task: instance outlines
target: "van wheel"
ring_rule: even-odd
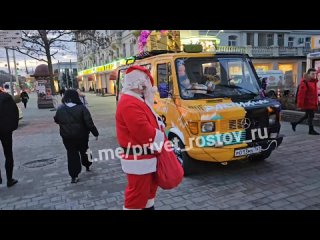
[[[185,150],[185,146],[182,142],[178,137],[174,136],[173,139],[176,138],[178,139],[177,144],[178,147],[177,147],[173,144],[174,151],[178,159],[184,170],[184,176],[186,176],[192,174],[194,165],[193,159],[189,157],[186,151]]]

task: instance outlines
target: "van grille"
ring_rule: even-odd
[[[242,124],[242,120],[244,119],[238,119],[234,120],[229,120],[229,124],[228,129],[230,130],[241,129],[243,128]]]

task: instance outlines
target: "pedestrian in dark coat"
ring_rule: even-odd
[[[27,103],[29,99],[29,96],[25,90],[24,89],[20,95],[21,101],[23,102],[25,109],[27,107]]]
[[[90,166],[92,165],[92,161],[89,161],[88,155],[88,151],[89,133],[91,132],[96,138],[98,141],[98,131],[92,120],[91,115],[89,111],[82,103],[76,90],[71,89],[66,91],[62,101],[62,105],[58,107],[56,114],[54,117],[55,122],[60,125],[60,134],[62,138],[65,147],[67,151],[68,167],[69,174],[72,178],[71,183],[75,183],[79,181],[78,175],[81,171],[81,164],[86,167],[86,171],[90,171]]]
[[[305,120],[308,119],[309,130],[309,134],[314,135],[319,135],[319,133],[314,130],[313,124],[313,120],[315,112],[316,111],[318,110],[318,97],[317,86],[318,80],[316,77],[316,69],[310,68],[307,72],[302,79],[300,84],[299,86],[297,100],[297,107],[305,111],[305,115],[300,119],[296,122],[291,123],[293,131],[297,130],[296,129],[296,126],[301,123]]]
[[[5,166],[7,181],[7,187],[11,187],[19,181],[13,178],[13,171],[14,163],[12,147],[12,132],[18,128],[19,117],[19,113],[18,108],[16,104],[11,95],[5,92],[0,88],[0,140],[2,144],[5,157]],[[0,184],[2,183],[1,172],[0,170]]]

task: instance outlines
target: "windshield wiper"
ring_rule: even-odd
[[[216,87],[220,86],[229,88],[234,89],[240,89],[250,92],[248,93],[243,93],[246,94],[253,94],[257,96],[258,95],[260,94],[258,93],[256,93],[250,90],[239,86],[233,85],[219,84],[220,85],[216,85]]]

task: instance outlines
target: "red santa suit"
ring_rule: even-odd
[[[128,183],[125,192],[125,198],[124,209],[140,209],[153,207],[156,193],[158,187],[156,182],[154,172],[156,171],[157,161],[155,152],[160,150],[164,140],[164,133],[159,129],[161,122],[158,116],[154,111],[152,107],[153,96],[155,91],[153,87],[154,81],[148,70],[139,66],[132,66],[127,71],[124,80],[122,94],[117,106],[116,117],[116,128],[118,143],[125,150],[121,157],[121,163],[123,171],[127,174]],[[133,89],[144,89],[143,97],[137,93],[130,90]]]

